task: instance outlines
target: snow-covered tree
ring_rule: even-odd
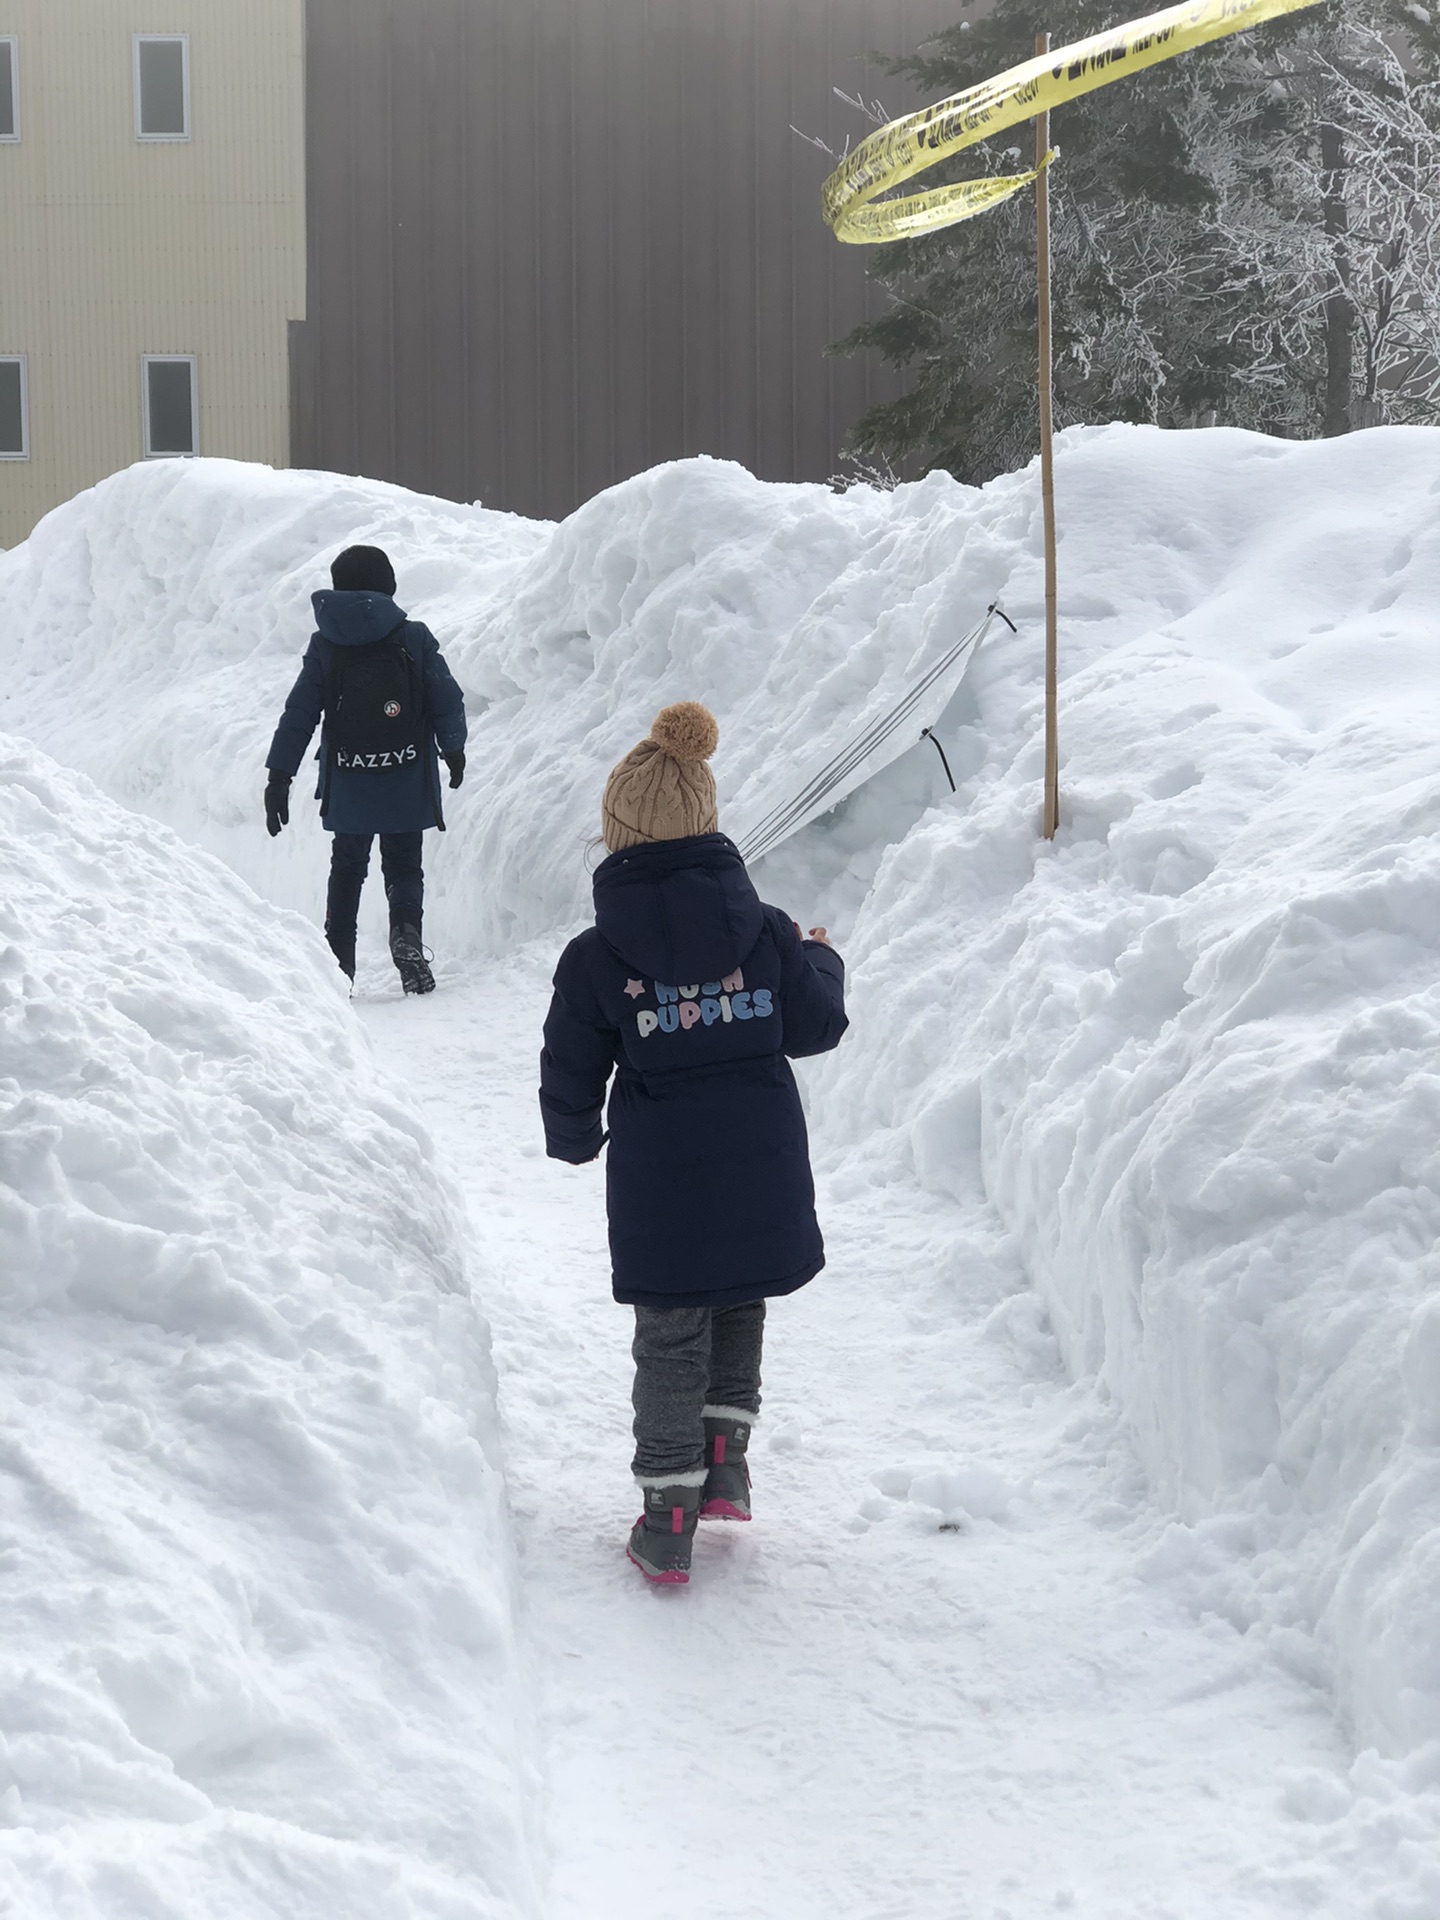
[[[1308,20],[1304,31],[1277,47],[1237,42],[1194,79],[1184,125],[1199,167],[1215,189],[1210,234],[1226,297],[1240,300],[1240,312],[1229,321],[1238,348],[1230,407],[1240,418],[1257,409],[1264,426],[1288,391],[1294,430],[1336,433],[1381,420],[1421,421],[1440,418],[1440,368],[1434,344],[1440,335],[1440,89],[1435,52],[1413,29],[1430,27],[1424,16],[1409,19],[1404,39],[1368,14]]]
[[[1062,160],[1052,174],[1057,420],[1130,419],[1179,426],[1219,420],[1286,434],[1334,433],[1378,419],[1436,419],[1440,374],[1432,344],[1440,311],[1440,39],[1424,11],[1387,0],[1351,0],[1274,23],[1069,103],[1051,122]],[[873,269],[894,295],[891,311],[840,342],[837,352],[874,347],[913,376],[907,396],[864,416],[852,439],[861,457],[920,458],[975,481],[1026,459],[1035,447],[1033,205],[1028,194],[962,226],[878,250]],[[950,30],[898,68],[933,93],[956,91],[1022,61],[1033,50],[1033,10],[1021,0],[1002,0],[986,18]],[[1063,0],[1049,19],[1059,45],[1116,23],[1113,4]],[[1026,130],[1015,130],[1008,152],[981,153],[980,165],[1011,171]],[[973,152],[948,163],[952,178],[976,169]]]

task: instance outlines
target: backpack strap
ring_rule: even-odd
[[[411,677],[415,687],[419,719],[423,727],[426,718],[425,703],[425,683],[423,657],[417,657],[406,639],[402,637],[404,627],[409,624],[408,619],[387,638],[395,639],[405,653]]]
[[[426,727],[427,722],[423,652],[419,657],[403,639],[400,644],[404,647],[416,685],[418,710],[422,733],[422,775],[428,787],[437,829],[441,832],[446,831],[439,773],[439,751]]]
[[[333,755],[325,741],[325,724],[333,713],[336,703],[338,678],[335,667],[336,648],[333,642],[328,642],[330,654],[325,671],[322,717],[322,772],[320,798],[320,813],[322,822],[328,810],[330,796]]]

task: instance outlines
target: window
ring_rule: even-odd
[[[186,140],[190,139],[188,36],[135,35],[134,44],[137,139],[161,141]]]
[[[24,356],[0,356],[0,460],[24,460],[29,458],[27,364]]]
[[[13,36],[0,36],[0,141],[10,142],[19,141],[18,40]]]
[[[196,391],[196,361],[193,356],[145,356],[143,367],[144,451],[146,458],[188,456],[198,454],[198,433]]]

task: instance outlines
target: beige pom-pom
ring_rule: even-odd
[[[706,707],[695,701],[682,701],[666,707],[657,716],[650,731],[649,740],[672,758],[681,762],[706,762],[715,751],[719,737],[718,723]]]

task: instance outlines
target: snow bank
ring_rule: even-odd
[[[0,722],[88,773],[121,802],[163,820],[218,855],[275,901],[311,910],[323,895],[323,836],[297,779],[293,829],[273,843],[255,830],[268,744],[313,625],[308,596],[328,583],[327,560],[350,541],[378,541],[395,553],[414,610],[448,639],[461,613],[473,624],[476,605],[501,604],[518,559],[545,542],[549,529],[372,483],[216,461],[148,463],[113,477],[45,518],[27,543],[0,556],[0,655],[7,673]]]
[[[817,1076],[837,1133],[873,1168],[913,1165],[926,1185],[952,1191],[978,1148],[988,1189],[1021,1240],[1072,1372],[1095,1375],[1127,1412],[1155,1489],[1182,1516],[1155,1563],[1241,1625],[1256,1625],[1300,1672],[1334,1682],[1359,1743],[1401,1753],[1440,1737],[1440,1081],[1440,700],[1433,659],[1440,576],[1440,433],[1393,431],[1298,447],[1221,433],[1168,438],[1113,430],[1069,444],[1061,468],[1066,679],[1063,697],[1064,832],[1052,850],[1035,839],[1041,765],[1032,638],[992,652],[982,699],[988,766],[889,852],[852,945],[851,1056]]]
[[[290,1916],[510,1916],[530,1911],[509,1566],[487,1337],[467,1295],[454,1215],[417,1119],[372,1061],[319,938],[219,867],[16,740],[0,738],[0,1328],[0,1909],[14,1914],[175,1918],[263,1911]]]
[[[1335,1687],[1359,1739],[1399,1753],[1440,1738],[1440,1308],[1436,1308],[1434,1118],[1440,1069],[1437,687],[1432,661],[1440,563],[1440,433],[1390,428],[1317,445],[1110,427],[1069,432],[1060,443],[1064,829],[1054,848],[1039,843],[1041,596],[1038,484],[1032,471],[971,491],[938,477],[891,495],[766,486],[714,461],[656,469],[552,529],[319,475],[274,476],[207,463],[134,470],[59,511],[0,566],[0,643],[11,723],[228,858],[277,901],[315,900],[321,880],[312,827],[272,847],[258,828],[259,760],[306,632],[305,597],[342,540],[379,538],[398,558],[404,600],[435,627],[473,701],[475,745],[449,843],[435,852],[437,943],[488,951],[568,923],[585,900],[584,853],[604,772],[664,698],[698,694],[720,713],[722,818],[739,831],[895,698],[998,595],[1021,628],[988,641],[939,728],[962,788],[954,800],[924,744],[764,864],[764,888],[803,918],[829,916],[849,936],[855,1025],[845,1050],[816,1069],[822,1141],[862,1179],[914,1174],[941,1192],[984,1181],[1021,1242],[1070,1364],[1123,1404],[1157,1492],[1182,1517],[1155,1566]]]
[[[598,776],[645,732],[659,703],[690,694],[711,701],[727,725],[721,776],[729,823],[737,833],[799,787],[806,771],[897,700],[931,661],[972,627],[1025,531],[1031,508],[1023,485],[970,494],[942,477],[891,496],[763,485],[728,463],[700,460],[663,467],[598,497],[559,528],[411,495],[379,484],[208,461],[138,465],[47,517],[27,545],[0,557],[0,652],[7,688],[0,719],[221,856],[273,900],[314,910],[323,858],[314,807],[297,794],[292,830],[274,844],[258,831],[265,749],[312,627],[309,593],[328,584],[328,559],[351,539],[381,543],[396,561],[402,606],[431,625],[467,694],[473,730],[465,789],[449,806],[451,833],[430,864],[431,935],[437,946],[494,952],[578,916],[588,900],[587,845],[599,831]],[[944,786],[937,764],[924,767],[920,806]]]

